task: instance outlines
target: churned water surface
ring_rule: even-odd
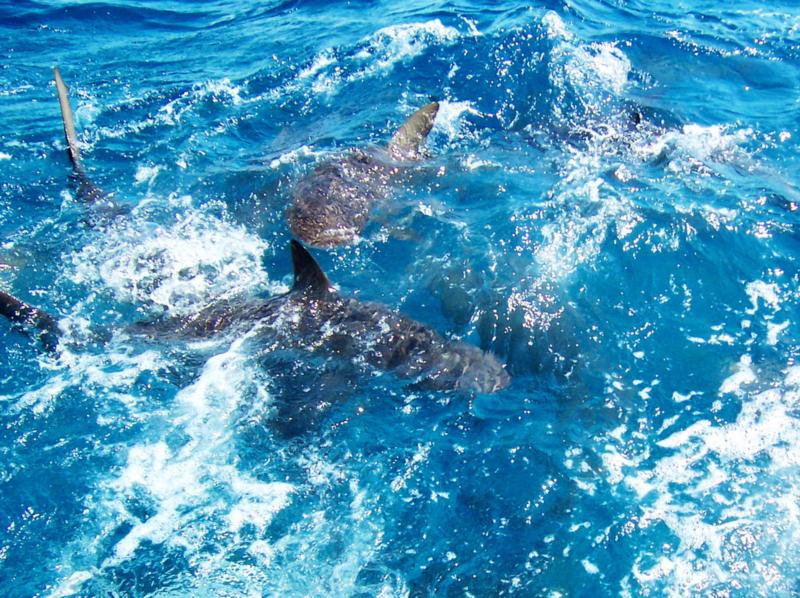
[[[58,316],[69,340],[59,355],[48,355],[0,321],[0,584],[3,596],[688,596],[792,596],[800,593],[800,312],[799,228],[800,10],[793,1],[757,2],[571,0],[539,2],[169,2],[0,1],[0,287]],[[191,343],[136,337],[129,325],[164,313],[189,314],[225,299],[284,292],[292,282],[285,211],[296,181],[345,147],[383,143],[410,113],[433,98],[442,101],[425,161],[377,212],[358,245],[314,253],[342,294],[385,303],[447,335],[492,350],[507,366],[513,384],[498,394],[474,396],[421,390],[359,362],[338,362],[294,351],[254,352],[246,334]],[[71,182],[51,72],[57,63],[70,87],[84,160],[91,177],[129,211],[96,227]],[[276,424],[287,410],[313,404],[305,429],[285,435]]]

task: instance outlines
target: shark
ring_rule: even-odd
[[[335,159],[325,161],[297,183],[293,190],[291,203],[286,213],[289,227],[297,238],[315,247],[332,247],[349,244],[356,241],[368,222],[373,208],[392,193],[392,189],[410,166],[424,156],[422,147],[432,128],[439,109],[439,102],[432,102],[415,111],[396,132],[385,147],[356,148]]]
[[[286,351],[305,374],[300,375],[307,380],[310,371],[321,384],[319,390],[327,395],[336,394],[341,380],[336,366],[318,368],[326,362],[367,367],[390,373],[400,379],[410,380],[413,388],[471,393],[494,393],[508,386],[511,380],[503,363],[494,355],[468,343],[447,338],[424,324],[380,303],[359,301],[338,292],[308,250],[296,239],[290,245],[293,267],[293,285],[287,293],[267,298],[253,297],[219,301],[192,314],[176,317],[165,314],[160,317],[126,326],[123,332],[165,342],[204,340],[227,335],[245,335],[249,342],[256,343],[256,354],[267,355],[267,362],[284,360]],[[46,352],[55,353],[78,342],[63,329],[59,318],[0,289],[0,314],[10,322],[12,329],[32,337]],[[56,67],[55,75],[68,153],[80,199],[102,209],[117,211],[110,196],[94,185],[83,168],[65,83]],[[327,400],[315,402],[290,392],[289,402],[277,415],[276,428],[292,434],[302,431],[308,422],[318,417]],[[403,141],[418,138],[420,124],[413,124],[400,130],[388,148],[398,156],[415,151],[416,142]],[[89,336],[92,342],[107,343],[113,336],[109,330],[100,330]]]
[[[293,285],[287,293],[264,299],[226,300],[187,316],[177,317],[167,316],[130,325],[126,332],[159,340],[204,339],[225,333],[247,333],[251,342],[268,346],[299,350],[318,356],[361,361],[372,367],[412,381],[415,387],[423,389],[485,393],[494,393],[508,386],[511,379],[504,366],[494,355],[466,342],[446,338],[431,328],[381,303],[362,301],[340,294],[330,282],[318,263],[301,243],[293,239],[290,243],[293,266]],[[47,351],[56,351],[64,340],[57,318],[7,293],[0,291],[0,314],[9,320],[16,329],[38,340]]]

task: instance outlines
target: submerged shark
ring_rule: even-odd
[[[289,292],[272,298],[244,302],[226,301],[189,316],[177,318],[164,317],[130,326],[128,332],[159,339],[185,339],[208,338],[224,332],[247,331],[254,342],[284,349],[298,349],[316,355],[362,361],[373,367],[413,381],[420,388],[486,393],[492,393],[507,387],[511,378],[496,357],[464,342],[447,339],[432,329],[379,303],[363,302],[340,295],[333,287],[315,260],[299,242],[291,240],[291,248],[294,271],[294,284]],[[40,340],[47,350],[57,350],[61,333],[56,318],[6,293],[0,292],[0,312],[20,330]]]
[[[371,210],[379,201],[389,196],[393,185],[410,163],[419,160],[422,156],[421,146],[432,129],[439,105],[436,101],[417,110],[397,131],[385,148],[355,149],[337,159],[324,162],[308,176],[298,182],[293,192],[292,202],[287,211],[287,217],[290,228],[297,237],[309,244],[321,247],[330,247],[354,242],[368,222]]]

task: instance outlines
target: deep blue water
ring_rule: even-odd
[[[44,355],[31,341],[0,322],[0,582],[3,596],[688,596],[792,596],[800,593],[800,222],[798,178],[800,130],[800,8],[792,1],[563,0],[534,4],[477,2],[80,2],[5,0],[0,9],[0,287],[59,316],[69,341],[60,355]],[[315,254],[342,293],[388,304],[446,334],[496,352],[514,378],[499,394],[475,396],[414,390],[392,375],[296,352],[255,353],[243,337],[196,343],[147,341],[126,332],[126,326],[164,310],[185,315],[224,298],[285,291],[292,277],[284,212],[297,179],[343,148],[384,142],[407,115],[434,97],[443,103],[428,145],[432,157],[383,205],[357,245]],[[75,199],[51,72],[57,63],[70,87],[85,163],[93,179],[131,212],[103,226],[89,226],[90,210]],[[325,407],[294,435],[279,433],[280,412],[306,402]],[[116,331],[108,342],[94,340],[89,329]]]

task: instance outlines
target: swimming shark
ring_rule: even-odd
[[[301,240],[317,247],[330,247],[353,243],[366,225],[373,207],[391,194],[392,188],[403,172],[408,170],[409,165],[423,157],[422,146],[433,126],[439,107],[436,101],[417,109],[397,131],[385,148],[353,149],[341,157],[321,163],[310,175],[297,182],[292,194],[292,203],[286,212],[290,230]]]
[[[269,299],[246,303],[224,302],[187,317],[149,322],[137,326],[137,330],[153,336],[173,335],[186,338],[203,338],[234,328],[256,328],[255,339],[267,339],[271,346],[300,349],[319,355],[362,360],[374,368],[390,372],[401,378],[412,378],[419,387],[443,390],[458,390],[491,393],[506,388],[511,378],[496,357],[470,344],[445,338],[429,327],[379,303],[361,301],[341,295],[331,284],[319,265],[301,243],[293,239],[290,244],[294,271],[294,282],[290,292]]]
[[[341,295],[331,284],[317,262],[297,240],[291,240],[291,247],[294,275],[293,286],[289,292],[271,298],[245,301],[225,301],[191,315],[177,318],[164,317],[130,326],[127,332],[160,340],[209,338],[227,332],[248,332],[251,342],[281,349],[297,349],[319,356],[362,361],[376,369],[389,372],[400,378],[413,380],[416,387],[424,389],[492,393],[507,387],[511,379],[498,358],[474,346],[457,340],[449,340],[427,326],[379,303],[365,302]],[[0,292],[0,313],[12,322],[17,329],[39,340],[47,351],[57,350],[62,334],[55,317],[4,292]]]

